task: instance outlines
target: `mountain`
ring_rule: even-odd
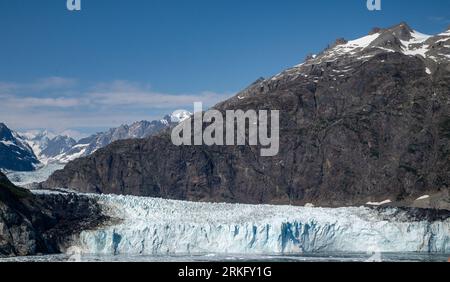
[[[104,132],[97,133],[85,138],[80,139],[78,142],[69,136],[60,135],[56,135],[48,131],[37,131],[35,130],[22,133],[19,135],[33,150],[40,162],[44,164],[53,163],[61,163],[63,164],[80,157],[87,156],[117,140],[145,138],[154,135],[171,126],[175,125],[184,120],[190,117],[191,113],[184,111],[180,111],[166,116],[162,120],[148,121],[142,121],[136,122],[130,125],[122,125]]]
[[[450,183],[450,30],[433,36],[424,35],[403,23],[387,29],[376,28],[367,36],[351,41],[340,39],[319,54],[308,57],[305,62],[268,79],[259,80],[234,97],[219,104],[214,107],[223,113],[227,110],[254,110],[265,109],[280,110],[280,153],[274,157],[259,157],[259,146],[176,146],[171,143],[169,130],[147,139],[119,141],[97,151],[93,155],[70,162],[64,169],[56,172],[41,186],[45,188],[64,187],[86,192],[126,194],[186,200],[252,203],[264,203],[325,206],[351,206],[369,203],[412,202],[427,195],[448,192]]]
[[[138,257],[144,255],[175,255],[179,254],[202,255],[207,251],[219,254],[238,253],[242,255],[307,253],[322,252],[334,253],[345,252],[365,252],[374,248],[379,252],[386,252],[435,254],[446,253],[450,250],[448,230],[450,226],[450,211],[440,211],[428,209],[378,208],[365,207],[330,209],[305,207],[201,203],[177,201],[141,197],[64,193],[31,193],[27,190],[15,186],[0,172],[0,257],[9,256],[65,253],[64,260],[77,258],[68,255],[78,255],[88,254],[95,257],[125,255]]]
[[[0,122],[0,169],[6,170],[23,171],[33,171],[40,162],[34,154],[32,149],[19,134],[11,130],[4,124]]]
[[[41,162],[45,164],[54,161],[55,157],[65,153],[72,149],[72,147],[76,145],[77,142],[72,138],[68,136],[59,135],[57,136],[54,134],[47,131],[28,131],[30,132],[20,133],[23,138],[33,150],[36,155]]]
[[[165,116],[162,120],[148,121],[142,121],[136,122],[130,125],[123,125],[117,128],[113,128],[108,131],[95,134],[80,140],[69,149],[53,157],[53,160],[62,163],[66,163],[80,157],[87,156],[108,145],[115,141],[127,139],[134,139],[145,138],[160,133],[161,131],[179,123],[190,117],[190,113],[185,111],[181,111],[174,114]]]

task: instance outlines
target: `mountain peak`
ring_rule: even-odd
[[[399,24],[391,27],[385,30],[382,30],[381,33],[384,34],[391,34],[397,38],[405,41],[409,40],[412,38],[412,34],[414,31],[407,23],[403,22]]]
[[[178,110],[174,112],[170,115],[171,122],[174,123],[180,123],[187,119],[191,117],[192,113],[189,112],[184,110]]]
[[[379,33],[382,31],[382,28],[378,27],[374,27],[368,34],[369,35],[371,35]]]
[[[0,123],[0,140],[12,140],[13,138],[12,132],[11,131],[4,123]]]

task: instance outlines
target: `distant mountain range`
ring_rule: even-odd
[[[117,140],[130,139],[136,139],[149,137],[190,117],[191,113],[184,111],[165,116],[162,120],[136,122],[130,125],[122,125],[104,132],[97,133],[77,141],[68,136],[60,135],[56,135],[46,130],[40,131],[35,130],[21,133],[18,133],[10,129],[4,124],[0,124],[0,169],[15,171],[29,171],[33,170],[40,165],[44,165],[50,163],[66,163],[80,157],[87,156]]]
[[[21,138],[33,149],[33,151],[41,163],[45,164],[52,161],[56,160],[55,157],[61,154],[63,154],[71,150],[78,142],[72,138],[68,136],[59,135],[57,136],[50,132],[45,130],[43,131],[29,131],[24,133],[20,133]]]

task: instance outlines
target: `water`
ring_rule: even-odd
[[[55,255],[20,257],[6,258],[0,259],[0,262],[68,262],[72,261],[91,262],[382,262],[447,262],[450,257],[450,254],[405,253],[385,253],[372,255],[359,253],[320,253],[316,254],[296,255],[232,255],[214,254],[192,255],[175,255],[153,256],[146,256],[120,255],[116,256],[106,255],[92,255],[70,256],[65,254]]]

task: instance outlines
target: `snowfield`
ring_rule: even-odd
[[[354,208],[339,208],[335,209],[281,206],[198,203],[129,196],[101,195],[89,195],[98,200],[106,214],[119,220],[115,224],[92,231],[83,231],[74,247],[86,254],[109,255],[157,255],[180,254],[292,254],[330,252],[405,252],[450,253],[450,220],[430,222],[410,220],[406,213],[393,208],[381,211],[364,207]]]

